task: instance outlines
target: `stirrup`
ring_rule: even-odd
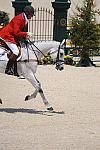
[[[12,75],[14,75],[14,73],[12,69],[8,69],[10,70],[6,69],[5,72],[5,74]]]

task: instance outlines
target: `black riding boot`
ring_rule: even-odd
[[[19,77],[19,75],[17,71],[17,61],[15,61],[14,64],[14,75],[18,77]]]
[[[14,62],[15,61],[9,60],[6,67],[5,72],[5,74],[12,75],[14,74],[13,66]]]

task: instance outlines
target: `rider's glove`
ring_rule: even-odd
[[[33,34],[34,33],[28,32],[27,32],[27,38],[31,38]]]

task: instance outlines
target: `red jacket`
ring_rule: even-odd
[[[13,44],[18,44],[19,43],[18,38],[22,37],[26,37],[27,36],[27,32],[24,32],[22,31],[26,25],[25,26],[26,20],[24,18],[22,13],[18,15],[13,18],[8,25],[5,26],[0,32],[0,37],[4,39],[5,41],[15,43]]]

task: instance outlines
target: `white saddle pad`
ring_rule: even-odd
[[[6,50],[1,47],[0,48],[0,60],[3,60],[8,61],[7,53]]]
[[[2,47],[0,47],[0,60],[3,61],[8,61],[9,60],[7,56],[7,51]],[[19,56],[17,60],[17,61],[21,59],[21,56]],[[21,53],[21,55],[22,55],[22,54]]]

